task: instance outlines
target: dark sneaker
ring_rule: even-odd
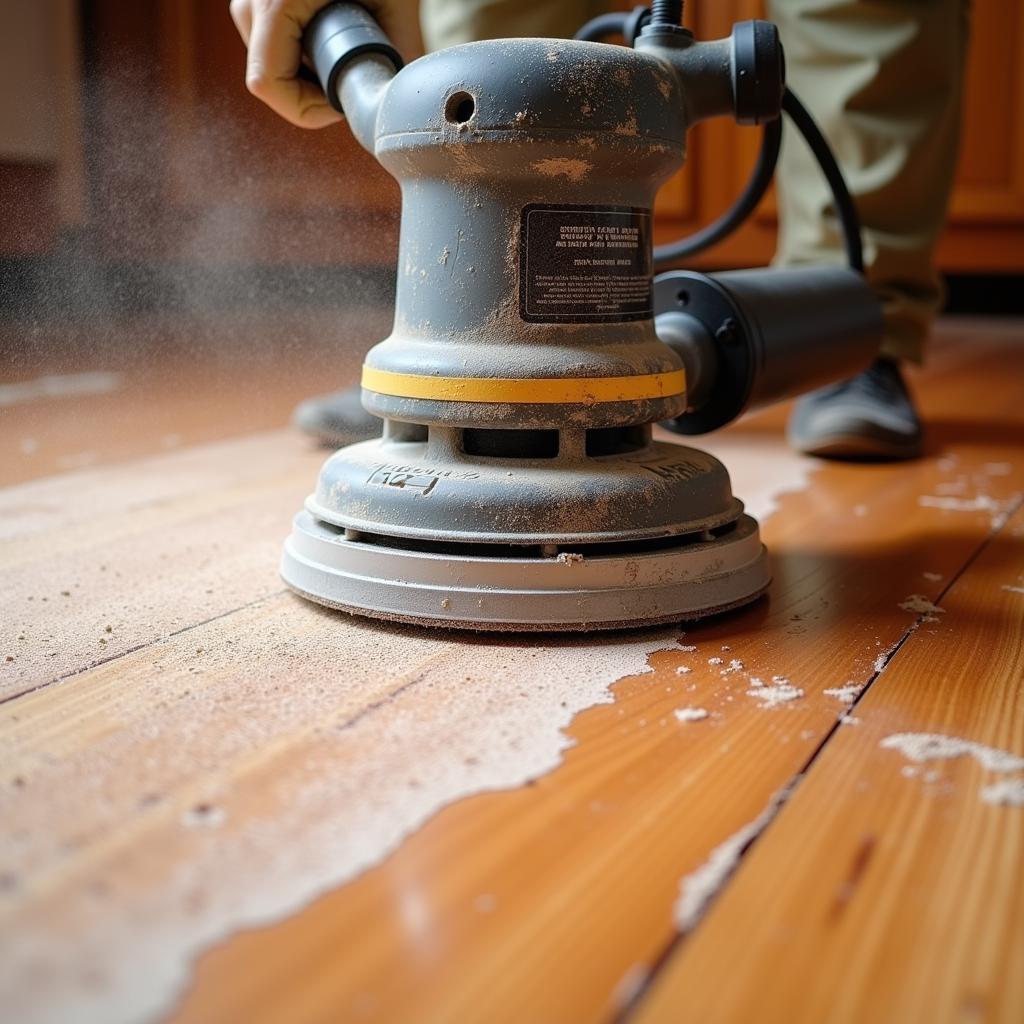
[[[787,434],[791,446],[802,453],[829,458],[856,460],[897,460],[918,457],[923,451],[923,431],[921,422],[897,363],[887,359],[878,359],[866,370],[852,379],[811,392],[798,400],[789,421]]]
[[[361,390],[358,385],[346,390],[312,398],[300,403],[293,415],[293,421],[296,427],[318,440],[322,445],[336,448],[355,441],[381,436],[384,421],[365,410],[361,403]]]

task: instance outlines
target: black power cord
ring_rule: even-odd
[[[787,87],[783,97],[782,109],[801,133],[816,159],[830,187],[843,234],[848,264],[854,270],[864,273],[863,247],[859,215],[841,170],[830,147],[813,118],[794,93]]]
[[[780,117],[764,125],[761,145],[755,166],[741,194],[730,208],[712,223],[694,233],[676,241],[654,247],[654,269],[660,270],[703,251],[720,242],[731,234],[747,220],[764,196],[773,179],[781,146],[782,134],[782,122]]]
[[[574,37],[577,41],[602,42],[609,37],[617,35],[623,37],[630,46],[633,41],[626,39],[626,24],[629,14],[616,12],[599,15],[585,23],[576,33]]]

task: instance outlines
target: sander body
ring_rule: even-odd
[[[281,575],[294,591],[324,605],[382,619],[484,630],[595,630],[691,619],[745,604],[765,592],[771,576],[756,522],[745,514],[721,462],[700,450],[651,439],[655,422],[685,434],[714,430],[749,408],[855,373],[872,360],[880,339],[880,306],[860,274],[848,268],[764,269],[709,275],[677,271],[653,277],[652,210],[656,191],[683,163],[688,128],[706,117],[729,116],[751,124],[777,120],[783,100],[782,53],[773,26],[757,21],[737,26],[730,39],[699,43],[677,25],[649,18],[631,47],[584,41],[515,38],[471,43],[430,54],[406,66],[363,7],[338,3],[323,10],[307,31],[306,48],[330,100],[345,113],[353,133],[401,185],[402,207],[394,331],[367,354],[362,374],[363,404],[383,421],[382,437],[343,448],[328,459],[284,549]]]

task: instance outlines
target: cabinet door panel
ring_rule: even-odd
[[[953,224],[1024,224],[1024,60],[1024,7],[1019,0],[989,0],[972,5],[971,47],[964,97],[963,130],[957,180],[951,211]]]
[[[963,138],[947,230],[940,241],[937,256],[940,267],[947,271],[1024,271],[1024,60],[1024,6],[1017,0],[986,0],[973,4],[971,38],[964,94]],[[735,128],[725,131],[717,124],[700,126],[692,135],[688,158],[689,174],[694,190],[685,225],[671,224],[672,209],[663,209],[656,235],[661,239],[709,222],[739,193],[754,162],[760,140],[758,131]],[[729,240],[692,262],[698,266],[733,266],[763,263],[771,258],[777,210],[771,191],[748,225]],[[716,4],[696,3],[689,5],[689,23],[700,39],[727,36],[734,21],[765,16],[762,0],[722,0]]]

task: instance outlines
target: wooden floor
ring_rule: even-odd
[[[9,1021],[482,1022],[1021,1022],[1024,1008],[1024,324],[949,322],[941,327],[929,369],[913,380],[930,425],[929,456],[910,465],[826,465],[792,455],[781,438],[784,409],[759,415],[703,441],[728,464],[737,492],[761,518],[775,577],[766,601],[694,627],[587,639],[501,638],[384,627],[316,609],[284,591],[275,573],[281,542],[323,456],[280,423],[295,396],[324,386],[322,364],[272,387],[275,363],[238,372],[246,388],[215,402],[217,376],[186,360],[162,374],[20,387],[0,413],[0,682],[0,920],[0,1005]]]

